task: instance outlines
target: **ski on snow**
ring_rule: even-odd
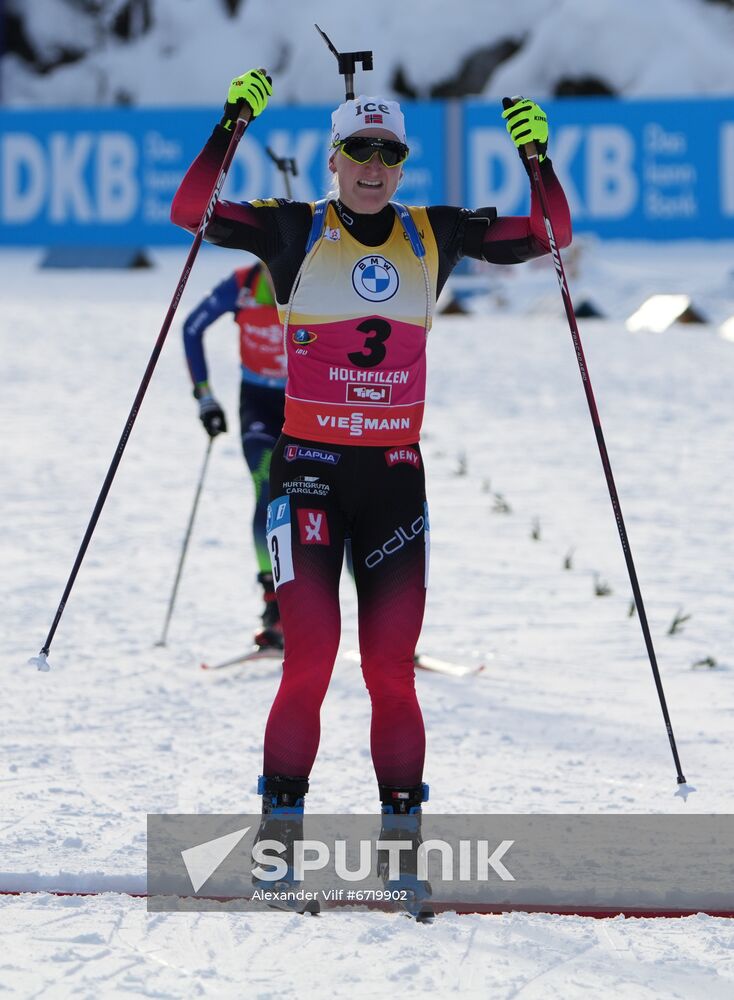
[[[475,676],[483,672],[485,668],[484,664],[463,664],[445,660],[421,653],[416,653],[414,660],[415,667],[423,670],[435,672],[457,677]]]
[[[417,652],[414,657],[414,664],[417,669],[458,677],[476,676],[485,670],[484,664],[469,665],[446,660]],[[344,654],[345,658],[357,663],[361,662],[361,656],[358,650],[349,650]]]
[[[282,659],[283,650],[271,647],[254,647],[243,654],[221,661],[213,663],[203,662],[200,665],[203,670],[218,670],[249,662],[261,660],[277,660]]]
[[[457,677],[476,676],[485,670],[484,664],[463,664],[420,653],[416,653],[414,660],[415,667],[422,670]],[[255,647],[243,654],[221,661],[212,663],[206,662],[201,662],[201,668],[207,670],[218,670],[260,660],[282,659],[282,650],[273,648],[263,648]],[[359,652],[351,649],[344,654],[346,658],[355,662],[360,662],[361,658]]]

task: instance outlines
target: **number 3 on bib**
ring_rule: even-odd
[[[385,320],[378,318],[371,318],[364,321],[357,326],[358,331],[369,334],[365,340],[362,352],[353,352],[348,354],[348,359],[353,365],[363,368],[371,368],[381,363],[385,358],[387,350],[384,344],[391,334],[391,327]]]

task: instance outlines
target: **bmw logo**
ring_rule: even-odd
[[[361,258],[355,265],[352,272],[352,286],[359,296],[371,302],[383,302],[393,297],[399,288],[399,275],[394,265],[386,258],[380,255],[370,255]]]

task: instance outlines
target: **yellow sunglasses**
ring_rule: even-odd
[[[389,140],[376,137],[352,137],[338,143],[338,147],[343,155],[354,162],[361,164],[365,164],[369,162],[375,153],[379,153],[380,159],[385,167],[392,168],[400,165],[407,159],[409,152],[408,146],[396,140]]]

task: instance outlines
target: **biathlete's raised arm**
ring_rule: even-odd
[[[205,234],[207,242],[254,253],[270,267],[279,303],[287,301],[305,253],[305,245],[313,219],[312,204],[272,199],[242,203],[219,200]],[[437,295],[459,260],[465,256],[498,264],[521,263],[548,253],[550,249],[538,199],[533,190],[529,216],[499,216],[493,207],[471,210],[450,206],[429,206],[426,211],[436,238],[438,256]],[[245,81],[259,73],[254,70],[232,82],[224,116],[183,178],[172,203],[171,220],[194,234],[198,227],[229,144],[232,123],[242,94],[249,92]],[[525,101],[504,112],[508,130],[518,148],[532,140],[537,146],[551,219],[558,245],[565,248],[571,241],[571,219],[565,195],[547,154],[548,128],[545,113],[533,102]],[[388,237],[395,215],[390,205],[368,206],[358,218],[344,210],[344,202],[353,210],[354,203],[340,191],[334,203],[342,221],[365,244],[378,247]],[[344,142],[335,145],[332,138],[331,160],[336,147],[344,152]]]

